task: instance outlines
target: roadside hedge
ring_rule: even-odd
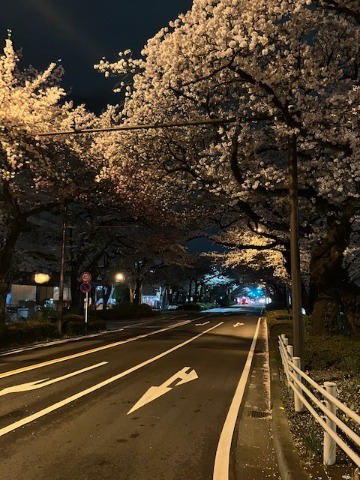
[[[28,344],[61,338],[63,336],[81,335],[85,333],[85,325],[84,316],[78,315],[69,315],[64,315],[63,322],[63,335],[59,334],[57,323],[43,320],[31,320],[19,321],[8,324],[0,324],[0,349],[15,348],[19,346],[23,346]],[[93,332],[106,330],[106,323],[105,319],[93,318],[89,318],[87,332]]]
[[[20,346],[35,342],[42,341],[49,339],[55,339],[61,337],[58,331],[56,324],[50,322],[36,321],[22,321],[6,325],[0,324],[0,348],[6,348]]]
[[[179,305],[177,309],[177,310],[192,311],[198,312],[199,311],[203,310],[207,310],[215,307],[216,305],[213,303],[185,303],[187,304]]]
[[[160,312],[154,312],[151,307],[147,304],[134,305],[133,303],[127,302],[123,302],[119,304],[108,310],[98,310],[91,313],[91,315],[95,314],[95,317],[107,320],[132,319],[145,318],[160,315]]]
[[[146,304],[141,304],[137,306],[128,302],[123,302],[112,309],[103,311],[89,311],[87,327],[85,329],[85,320],[84,315],[77,315],[68,313],[63,316],[62,335],[58,332],[56,317],[52,311],[44,309],[36,312],[27,320],[21,320],[7,324],[0,324],[0,349],[16,348],[16,347],[38,342],[61,338],[63,336],[73,336],[82,335],[89,332],[94,332],[106,330],[106,320],[134,319],[150,317],[160,315],[160,312],[154,312],[150,306]]]
[[[68,314],[63,317],[63,333],[66,335],[81,335],[87,332],[94,332],[102,330],[106,330],[106,320],[104,319],[89,316],[88,319],[87,330],[85,327],[85,320],[83,315]]]

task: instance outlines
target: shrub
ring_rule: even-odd
[[[147,304],[140,304],[136,309],[136,313],[140,316],[144,317],[148,317],[152,316],[153,312],[151,306],[150,306]]]
[[[59,332],[58,332],[56,324],[48,322],[42,321],[32,321],[30,320],[26,322],[21,324],[20,323],[22,330],[25,326],[24,334],[24,338],[28,341],[40,341],[49,338],[55,338],[59,337]]]
[[[68,314],[64,316],[63,325],[63,333],[67,335],[81,335],[86,333],[85,322],[85,318],[81,315],[72,314]],[[87,331],[91,331],[94,332],[106,329],[106,323],[105,319],[98,318],[92,315],[88,317]]]
[[[155,314],[150,306],[146,304],[141,304],[137,306],[132,303],[128,302],[122,302],[111,309],[103,311],[104,310],[97,311],[96,314],[97,318],[101,318],[105,320],[110,320],[129,319],[154,316]],[[156,312],[156,316],[160,313]]]
[[[70,314],[66,314],[63,318],[62,330],[64,335],[80,335],[85,334],[85,319],[83,315]]]
[[[266,305],[266,310],[267,312],[275,310],[283,310],[287,312],[288,312],[286,303],[284,302],[272,302]]]
[[[345,373],[348,373],[350,369],[352,373],[359,373],[360,363],[358,359],[358,355],[360,343],[358,339],[351,339],[347,337],[339,336],[332,336],[328,335],[322,336],[313,336],[309,335],[305,337],[305,363],[311,370],[318,369],[325,369],[331,367],[336,367]]]
[[[182,305],[177,308],[177,310],[194,311],[201,311],[201,305],[193,303],[189,303]]]
[[[288,310],[275,310],[271,311],[266,311],[266,317],[269,328],[278,323],[291,323],[292,321],[292,316],[286,311]]]
[[[29,321],[46,322],[55,322],[57,318],[57,310],[54,308],[47,306],[42,306],[34,312],[28,319]]]
[[[9,325],[1,325],[0,332],[0,348],[6,348],[49,339],[52,338],[59,338],[60,335],[57,329],[56,324],[48,322],[31,320],[33,321],[15,322]]]
[[[69,320],[66,323],[63,327],[63,333],[69,335],[82,335],[86,333],[84,319],[81,323],[76,321]]]
[[[95,332],[101,331],[102,330],[106,330],[106,322],[104,319],[96,318],[90,318],[88,324],[88,331]]]

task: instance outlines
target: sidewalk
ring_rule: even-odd
[[[266,323],[263,319],[261,326],[253,360],[252,370],[244,397],[243,405],[239,413],[240,417],[238,429],[235,436],[234,449],[235,463],[231,478],[235,480],[256,480],[271,479],[294,480],[306,480],[310,477],[302,470],[299,458],[295,450],[288,423],[282,406],[280,386],[276,366],[270,358],[270,369],[269,366],[269,358]]]

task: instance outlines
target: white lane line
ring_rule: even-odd
[[[22,392],[29,391],[41,388],[58,382],[86,372],[104,365],[109,363],[105,361],[70,373],[63,376],[52,379],[42,379],[18,385],[14,385],[10,387],[0,390],[0,396],[6,395],[6,394]]]
[[[71,396],[31,415],[0,429],[0,437],[23,426],[76,400],[104,387],[153,362],[173,352],[223,324],[221,321],[220,323],[173,347],[152,358],[149,359],[129,369],[103,381],[89,388]]]
[[[122,331],[126,328],[131,328],[135,325],[129,324],[124,326],[123,328],[116,328],[102,331],[95,333],[82,336],[75,337],[64,339],[48,341],[43,343],[37,343],[33,345],[28,345],[0,353],[0,357],[13,355],[19,353],[25,352],[40,348],[45,348],[60,344],[80,341],[86,339],[93,338],[115,332]],[[161,316],[157,318],[160,320],[168,320],[168,317],[164,316]],[[175,321],[185,315],[172,316]],[[144,325],[143,321],[142,325]]]
[[[128,343],[153,335],[175,328],[181,326],[185,325],[192,322],[189,319],[188,321],[184,321],[168,327],[124,340],[91,349],[74,354],[62,357],[57,358],[44,362],[38,364],[30,365],[25,367],[10,371],[5,372],[0,374],[0,379],[21,373],[44,367],[50,365],[62,362],[94,353]]]
[[[213,480],[229,480],[229,475],[230,451],[233,434],[235,427],[238,414],[245,389],[251,367],[253,357],[259,331],[261,318],[259,318],[256,329],[248,355],[247,360],[238,384],[224,424],[220,437],[216,453],[213,476]]]

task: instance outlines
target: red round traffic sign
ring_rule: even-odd
[[[91,284],[89,283],[82,283],[80,286],[80,288],[81,292],[86,293],[88,293],[91,289]]]
[[[92,275],[88,272],[83,272],[80,277],[82,282],[85,283],[89,283],[91,280],[92,279]]]

